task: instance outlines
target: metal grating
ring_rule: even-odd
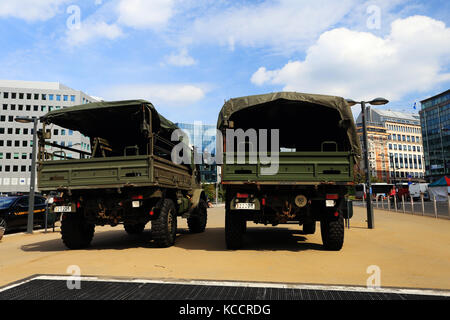
[[[449,299],[449,296],[442,296],[371,292],[299,289],[294,289],[255,287],[203,285],[160,283],[146,283],[94,281],[82,280],[80,290],[68,290],[66,280],[48,280],[36,279],[0,292],[0,300],[193,300],[226,300],[230,301],[269,300],[376,300],[410,300]]]

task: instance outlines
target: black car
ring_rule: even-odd
[[[28,220],[28,206],[29,196],[10,196],[8,197],[0,197],[0,226],[2,226],[8,231],[15,229],[26,228]],[[34,225],[39,225],[43,226],[45,223],[45,214],[47,206],[46,199],[40,196],[35,196],[34,207]]]

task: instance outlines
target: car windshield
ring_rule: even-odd
[[[9,207],[16,199],[17,198],[4,197],[2,198],[0,198],[0,209],[5,209]]]

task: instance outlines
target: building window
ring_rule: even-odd
[[[14,111],[16,110],[16,105],[15,104],[11,104],[11,110]]]
[[[23,105],[18,105],[18,109],[19,111],[23,111]]]
[[[24,97],[24,93],[19,93],[19,99],[22,99],[23,101]]]
[[[66,132],[66,130],[65,129],[61,129],[61,135],[64,136],[65,136]]]
[[[75,95],[72,95],[70,96],[71,102],[75,102]]]
[[[7,110],[7,104],[3,104],[3,110]]]
[[[21,172],[26,172],[26,166],[21,166]]]
[[[54,100],[54,94],[49,94],[49,100],[52,101]]]
[[[71,130],[69,130],[69,136],[72,136],[73,135],[73,131]]]
[[[3,95],[4,99],[8,99],[9,97],[9,93],[8,92],[4,92]]]
[[[34,94],[34,100],[39,100],[39,94]]]
[[[34,105],[33,108],[34,111],[38,111],[39,107],[40,106]]]
[[[26,105],[26,111],[31,111],[31,105]]]
[[[41,106],[41,111],[44,112],[46,111],[46,106]]]
[[[63,95],[63,101],[68,101],[68,95]]]
[[[47,100],[47,95],[46,94],[42,94],[42,100]]]
[[[56,95],[56,101],[61,101],[61,95]]]
[[[16,99],[16,93],[11,93],[11,99]]]

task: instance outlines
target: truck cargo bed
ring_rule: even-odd
[[[270,166],[266,164],[262,164],[259,158],[255,164],[249,163],[249,156],[247,153],[245,164],[237,164],[236,158],[233,164],[223,164],[223,183],[238,183],[253,182],[267,183],[271,182],[284,183],[331,182],[348,182],[353,181],[353,156],[351,152],[293,152],[291,153],[280,153],[278,164],[279,164],[278,174],[272,175],[261,175],[261,168]]]
[[[188,168],[154,156],[128,156],[126,157],[118,157],[98,158],[52,161],[47,161],[39,163],[38,180],[38,188],[42,191],[48,191],[67,188],[74,189],[117,188],[129,186],[145,186],[158,185],[166,187],[175,187],[188,190],[191,186],[191,174]]]

